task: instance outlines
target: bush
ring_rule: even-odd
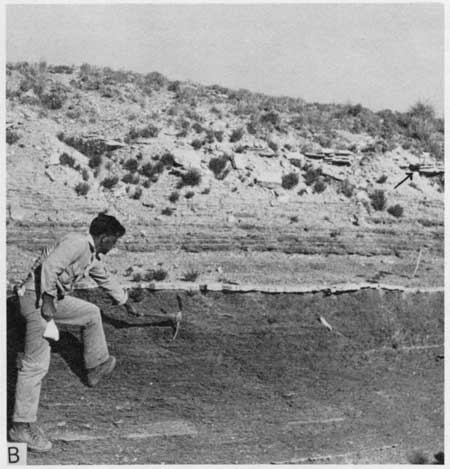
[[[186,199],[190,199],[190,198],[194,197],[195,193],[193,191],[189,191],[187,192],[186,192],[184,196]]]
[[[222,142],[223,140],[224,132],[222,131],[214,131],[214,135],[215,139],[219,142]]]
[[[136,187],[132,195],[132,199],[137,200],[141,198],[143,192],[141,187]]]
[[[111,189],[112,188],[118,183],[119,179],[117,176],[112,176],[110,177],[106,177],[106,178],[102,180],[101,185],[107,189]]]
[[[95,154],[90,157],[89,162],[88,164],[90,168],[94,169],[97,168],[101,165],[102,161],[102,156],[98,154]]]
[[[271,111],[261,115],[260,120],[261,124],[271,124],[274,126],[279,126],[280,122],[280,117],[278,113],[274,111]]]
[[[59,160],[61,165],[68,166],[72,168],[75,168],[76,164],[76,160],[71,156],[64,152],[60,155],[60,156]]]
[[[276,153],[278,151],[278,147],[279,148],[277,143],[272,141],[269,141],[268,144],[269,148],[274,152]]]
[[[175,162],[173,154],[171,152],[167,151],[162,156],[160,161],[164,166],[169,168],[173,166]]]
[[[192,126],[192,128],[195,132],[199,134],[203,132],[204,129],[203,128],[198,122],[195,122]]]
[[[67,98],[65,92],[60,89],[56,89],[41,95],[41,103],[49,109],[54,110],[60,109],[63,105]]]
[[[185,173],[181,176],[183,185],[188,186],[198,186],[201,181],[201,174],[199,170],[195,169],[190,169]]]
[[[170,194],[169,199],[169,201],[173,203],[175,203],[179,198],[179,192],[175,191],[174,191]]]
[[[195,139],[191,142],[191,146],[196,150],[200,149],[203,146],[204,142],[200,139]]]
[[[388,213],[397,218],[401,217],[403,214],[404,209],[403,208],[401,205],[397,204],[396,205],[390,206],[387,210]]]
[[[168,274],[165,270],[160,268],[154,271],[153,276],[154,280],[158,281],[162,281],[166,278]]]
[[[309,186],[310,186],[314,183],[321,177],[322,173],[322,169],[320,168],[315,169],[310,166],[308,166],[304,168],[306,169],[304,176],[305,184]]]
[[[298,184],[299,180],[299,177],[297,173],[293,172],[290,173],[282,176],[282,187],[285,189],[290,189],[294,187]]]
[[[6,131],[6,143],[10,145],[14,144],[15,143],[20,139],[20,135],[18,133],[13,130],[7,128]]]
[[[313,193],[321,193],[325,190],[327,186],[323,178],[319,178],[314,184],[313,189]]]
[[[81,175],[82,175],[82,179],[85,181],[88,181],[90,177],[89,172],[86,168],[83,168]]]
[[[154,125],[153,124],[149,124],[148,126],[140,130],[140,137],[147,138],[153,138],[157,137],[159,133],[159,129]]]
[[[144,189],[145,188],[149,188],[151,185],[151,181],[150,179],[146,179],[143,184]]]
[[[242,128],[236,128],[238,129],[234,129],[231,134],[230,137],[229,141],[232,143],[239,141],[243,136],[244,132],[244,129]]]
[[[161,211],[162,215],[169,216],[171,216],[174,212],[175,210],[173,208],[167,207],[165,208]]]
[[[223,156],[219,157],[216,157],[211,159],[209,162],[208,166],[210,170],[214,173],[216,177],[222,173],[226,166],[228,161],[228,158],[227,158]]]
[[[139,164],[137,160],[133,158],[129,158],[128,161],[127,159],[123,165],[123,166],[125,169],[131,172],[136,172],[138,168]]]
[[[354,186],[347,180],[349,179],[345,179],[345,180],[341,182],[339,189],[340,194],[341,193],[348,198],[352,197],[354,190]]]
[[[386,199],[384,191],[380,190],[375,190],[374,192],[369,195],[370,201],[371,199],[371,204],[374,209],[380,211],[384,210],[386,205]]]
[[[199,272],[195,270],[191,269],[185,273],[181,279],[183,281],[189,282],[193,282],[198,278],[199,274]]]
[[[388,178],[387,177],[387,176],[383,174],[383,175],[379,177],[376,181],[377,183],[382,184],[386,182]]]
[[[75,191],[79,196],[83,196],[87,194],[89,192],[90,186],[88,183],[84,182],[79,182],[75,187]]]
[[[131,173],[129,173],[125,174],[122,178],[122,182],[129,184],[138,184],[140,179],[138,174],[129,172]]]
[[[139,171],[141,174],[149,178],[150,178],[153,176],[154,172],[152,163],[148,162],[141,167]]]

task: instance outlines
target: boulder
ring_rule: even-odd
[[[173,149],[172,153],[174,158],[174,162],[175,166],[182,167],[186,169],[191,168],[201,169],[201,154],[194,150],[186,147],[184,148],[177,148]]]

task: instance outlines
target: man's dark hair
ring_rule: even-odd
[[[93,236],[107,235],[110,236],[116,236],[120,237],[124,235],[126,230],[116,218],[112,216],[100,213],[97,217],[93,219],[90,225],[89,229],[89,233]]]

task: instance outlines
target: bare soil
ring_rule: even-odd
[[[443,293],[404,294],[371,290],[327,296],[320,294],[264,294],[182,293],[184,320],[180,335],[175,342],[170,342],[170,329],[158,326],[158,317],[129,320],[120,307],[112,306],[99,290],[84,290],[76,293],[100,305],[104,313],[105,330],[111,353],[118,358],[117,371],[97,388],[88,388],[85,384],[78,328],[64,331],[59,343],[54,344],[50,371],[43,385],[39,421],[55,444],[48,454],[28,454],[28,464],[282,463],[405,463],[415,449],[431,455],[443,449],[444,433]],[[16,356],[20,349],[21,328],[12,301],[8,309],[8,394],[10,411],[14,388]],[[148,316],[178,309],[174,292],[145,292],[135,306]],[[331,332],[318,320],[321,315],[332,327]]]

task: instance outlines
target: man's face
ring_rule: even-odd
[[[113,235],[102,235],[99,240],[99,243],[97,251],[102,254],[106,254],[112,249],[113,249],[116,243],[119,238],[119,236]]]

